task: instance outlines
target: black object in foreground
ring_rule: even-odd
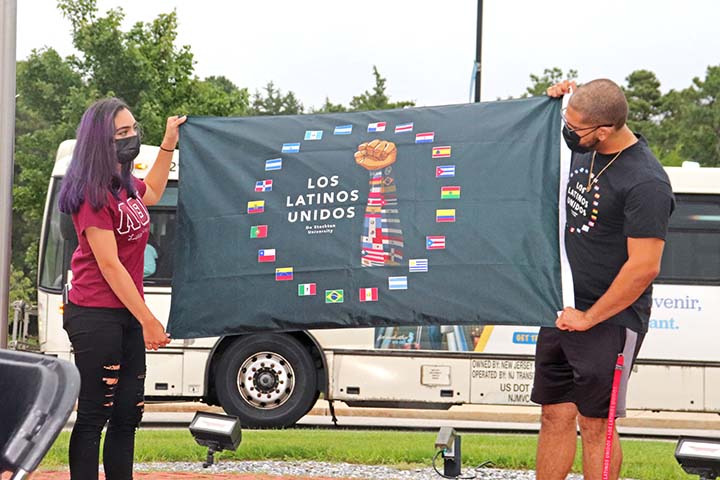
[[[80,386],[80,376],[75,366],[70,363],[53,357],[7,350],[0,350],[0,471],[11,471],[13,480],[24,479],[37,468],[66,422],[78,397]]]

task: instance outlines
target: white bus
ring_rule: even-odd
[[[310,410],[321,393],[329,401],[341,401],[351,406],[374,406],[446,409],[459,404],[528,405],[533,376],[533,355],[538,327],[474,325],[464,326],[341,329],[267,333],[172,341],[166,349],[147,352],[147,400],[194,400],[222,406],[227,413],[239,416],[245,426],[276,427],[290,426]],[[628,399],[629,408],[678,411],[720,412],[720,177],[720,169],[667,167],[677,198],[677,209],[673,215],[661,273],[655,286],[650,330],[635,368]],[[72,348],[62,327],[62,288],[68,280],[70,257],[77,243],[70,218],[57,210],[57,195],[75,143],[70,139],[60,144],[48,192],[39,254],[38,303],[40,347],[44,353],[72,360]],[[169,185],[160,203],[150,208],[152,240],[158,254],[155,271],[144,280],[147,305],[164,324],[169,317],[178,185],[177,168],[172,169]],[[135,165],[135,174],[141,178],[147,173],[157,153],[157,147],[143,146]]]

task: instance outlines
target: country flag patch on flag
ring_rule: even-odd
[[[250,227],[250,238],[266,238],[268,233],[268,226],[266,225],[256,225]]]
[[[444,223],[447,222],[455,222],[455,209],[436,209],[436,222]]]
[[[315,296],[316,294],[316,283],[309,283],[305,284],[298,284],[298,296]]]
[[[375,122],[377,123],[372,123],[368,124],[367,131],[367,132],[371,133],[376,132],[384,132],[386,128],[387,123],[385,122]]]
[[[441,186],[441,199],[460,199],[461,188],[460,186]]]
[[[259,249],[258,252],[258,262],[262,263],[271,262],[275,262],[276,258],[276,249]]]
[[[428,259],[409,259],[409,272],[428,272]]]
[[[308,141],[315,140],[320,140],[322,139],[323,131],[321,130],[317,131],[313,131],[309,130],[305,132],[304,140]]]
[[[451,151],[452,147],[450,146],[440,146],[438,147],[434,147],[432,150],[432,158],[447,158],[451,157]]]
[[[446,243],[445,236],[426,236],[426,250],[445,249]]]
[[[398,124],[395,128],[394,133],[397,133],[412,132],[414,124],[411,122],[412,123],[407,123],[399,125]]]
[[[341,126],[335,126],[333,134],[336,135],[348,135],[352,134],[352,125],[343,125]]]
[[[432,143],[434,140],[434,132],[427,132],[425,133],[420,133],[416,135],[415,142],[416,144],[421,143]]]
[[[256,181],[255,188],[255,192],[265,192],[272,191],[273,181],[274,180],[268,179],[264,180],[262,180]]]
[[[282,160],[281,158],[278,158],[274,159],[266,160],[265,165],[265,171],[269,171],[280,170],[282,169]]]
[[[436,178],[446,178],[455,176],[455,165],[447,165],[445,166],[440,166],[436,167],[436,175],[435,173]]]
[[[374,302],[378,301],[378,288],[359,288],[359,298],[360,302]]]
[[[276,281],[289,281],[293,280],[293,267],[283,267],[281,268],[276,268],[275,277]]]
[[[286,143],[282,145],[281,153],[298,153],[300,150],[300,143]]]
[[[247,204],[247,213],[250,214],[254,214],[263,213],[264,211],[265,200],[260,200],[258,201],[249,201]]]
[[[398,276],[396,277],[388,277],[388,286],[389,290],[407,290],[407,276]]]
[[[325,303],[344,303],[344,293],[342,289],[337,290],[325,290]]]

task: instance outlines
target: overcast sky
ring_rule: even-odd
[[[138,21],[150,21],[159,14],[176,10],[179,18],[179,45],[189,45],[196,61],[195,74],[201,78],[223,74],[239,86],[255,91],[271,80],[284,91],[293,90],[306,107],[321,105],[327,95],[332,102],[347,104],[353,96],[373,87],[372,66],[377,65],[386,82],[392,100],[414,100],[419,106],[468,102],[475,47],[477,8],[476,0],[305,0],[98,0],[100,12],[121,5],[126,13],[126,27]],[[525,0],[484,0],[482,78],[482,100],[521,95],[530,83],[529,75],[551,67],[578,70],[581,82],[604,76],[623,84],[628,74],[637,69],[649,69],[657,74],[663,91],[688,87],[695,76],[704,78],[707,65],[720,65],[720,0],[626,0],[555,2]],[[33,49],[51,46],[64,55],[73,53],[69,23],[56,8],[56,0],[18,0],[17,59],[25,59]]]

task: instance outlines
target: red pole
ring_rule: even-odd
[[[624,355],[622,353],[618,354],[614,373],[608,417],[606,437],[603,465],[602,480],[609,480],[613,440],[614,436],[615,417],[617,405],[617,400],[624,364]]]

